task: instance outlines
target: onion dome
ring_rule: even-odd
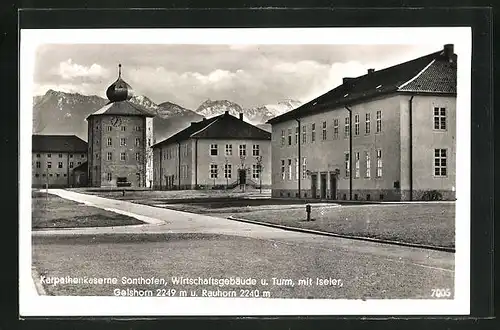
[[[132,88],[121,78],[121,64],[119,64],[119,75],[117,80],[112,84],[108,88],[106,92],[107,98],[112,102],[117,102],[122,101],[129,100],[133,97],[134,93]]]

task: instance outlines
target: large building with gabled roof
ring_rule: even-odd
[[[87,163],[87,142],[74,135],[35,135],[32,135],[32,187],[36,188],[47,187],[52,188],[59,187],[86,186],[86,178],[79,175],[75,176],[75,169]]]
[[[219,188],[223,189],[234,188],[238,186],[269,187],[271,182],[271,133],[244,121],[241,113],[239,118],[230,115],[226,110],[224,114],[196,122],[192,122],[190,126],[153,146],[154,172],[154,189],[188,189]]]
[[[109,86],[106,93],[109,103],[87,117],[88,125],[88,171],[89,185],[93,187],[150,187],[152,183],[152,153],[151,146],[153,142],[153,119],[154,115],[149,112],[145,108],[130,101],[133,95],[133,90],[121,77],[121,65],[119,65],[119,75],[117,80]]]
[[[354,78],[344,78],[341,85],[303,105],[268,121],[272,126],[272,196],[277,197],[298,197],[302,198],[376,200],[414,200],[434,198],[433,195],[446,199],[455,199],[457,58],[452,45],[445,45],[441,50],[391,67],[379,70],[369,69],[365,75]]]

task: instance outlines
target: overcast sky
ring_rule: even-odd
[[[412,45],[139,45],[130,44],[126,45],[46,45],[38,47],[35,66],[35,95],[40,95],[51,89],[105,97],[105,90],[117,77],[118,63],[122,63],[122,77],[139,94],[146,95],[157,103],[169,101],[194,110],[206,99],[227,99],[246,107],[276,103],[283,99],[293,99],[306,102],[341,84],[343,77],[354,77],[365,74],[368,68],[380,69],[440,50],[442,44]]]

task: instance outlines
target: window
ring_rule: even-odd
[[[35,177],[39,177],[39,174],[37,173],[36,172]]]
[[[41,168],[41,163],[42,162],[38,161],[36,163],[36,168]]]
[[[381,149],[377,149],[376,151],[377,165],[376,172],[377,177],[381,177],[382,175],[382,164],[383,166],[382,159],[382,153]]]
[[[360,156],[359,152],[355,152],[355,178],[359,178],[360,176]]]
[[[290,159],[288,159],[288,180],[292,180],[292,160]]]
[[[360,128],[359,121],[359,116],[357,113],[355,116],[355,130],[354,135],[359,135]]]
[[[303,158],[302,167],[302,178],[305,179],[307,178],[307,167],[306,158]]]
[[[58,173],[57,172],[56,177],[60,177],[60,174]]]
[[[224,170],[224,174],[225,178],[231,178],[232,174],[232,165],[230,164],[225,164]]]
[[[135,126],[135,131],[141,131],[141,127],[139,126]]]
[[[81,158],[85,158],[85,154],[81,154]]]
[[[46,177],[46,174],[44,173],[41,175],[44,177]]]
[[[48,175],[51,177],[54,175],[52,173]]]
[[[339,123],[338,119],[334,119],[334,125],[333,123],[334,127],[333,136],[334,139],[338,139],[339,133]]]
[[[67,177],[67,174],[65,172],[64,177]]]
[[[71,154],[70,153],[69,158],[73,158],[73,154]]]
[[[81,164],[80,160],[78,163],[77,161],[77,165],[81,165]]]
[[[120,146],[125,146],[126,144],[126,138],[120,138]]]
[[[210,155],[213,156],[217,156],[218,154],[218,145],[216,144],[211,144],[210,147]]]
[[[52,162],[47,162],[47,168],[52,168]]]
[[[380,110],[376,112],[376,133],[380,133],[382,128],[381,116],[381,112]]]
[[[148,138],[148,147],[151,146],[151,138]]]
[[[285,160],[281,160],[281,176],[282,180],[285,180]]]
[[[434,149],[434,175],[437,176],[447,176],[447,150],[445,149]]]
[[[95,156],[96,159],[99,159],[99,153],[96,153]]]
[[[299,178],[299,171],[300,173],[299,164],[299,159],[297,158],[295,158],[295,180],[298,180]]]
[[[259,165],[257,164],[253,164],[252,167],[252,178],[255,179],[259,179],[259,174],[260,176],[259,169]]]
[[[232,156],[232,144],[226,144],[225,147],[225,155],[228,156]]]
[[[107,131],[110,132],[112,131],[112,126],[107,126]]]
[[[140,146],[140,138],[135,138],[135,145],[136,147]]]
[[[112,153],[111,152],[107,152],[107,160],[110,161],[112,160]]]
[[[126,131],[126,126],[121,126],[120,129],[121,127],[121,131]]]
[[[211,164],[210,167],[210,177],[213,178],[217,178],[218,176],[218,168],[217,164]]]
[[[299,125],[297,128],[296,126],[295,135],[295,144],[298,144],[299,142],[299,127],[300,129]]]
[[[325,120],[322,125],[322,139],[323,141],[327,139],[327,123]]]
[[[122,152],[120,154],[120,159],[121,161],[125,161],[126,159],[126,153]]]
[[[63,162],[58,162],[58,168],[63,168]]]
[[[107,146],[112,146],[112,139],[113,138],[109,137],[107,139]]]
[[[99,130],[99,125],[96,125],[96,130]]]
[[[348,177],[349,177],[350,173],[350,160],[349,153],[345,153],[345,176]]]
[[[344,133],[344,138],[349,138],[350,132],[350,124],[349,117],[347,117],[345,118]]]
[[[315,124],[314,122],[311,126],[311,142],[315,142]]]
[[[370,152],[368,151],[365,152],[366,169],[365,176],[366,178],[370,178],[371,176],[371,165]]]
[[[292,129],[289,128],[288,131],[288,145],[291,145],[292,143],[292,134],[291,136],[292,132]]]
[[[259,147],[260,149],[259,145],[253,145],[253,156],[258,156],[260,155],[260,151]]]
[[[60,158],[62,158],[62,153],[59,153],[58,156]]]
[[[136,161],[140,161],[140,153],[136,153],[135,157]]]
[[[74,163],[72,162],[70,162],[69,165],[70,168],[73,168],[74,167]]]
[[[51,153],[47,154],[47,158],[51,158],[51,154],[49,154]]]
[[[36,157],[39,158],[42,156],[38,153],[37,155],[36,153]]]
[[[370,124],[371,119],[371,115],[370,113],[366,113],[365,116],[365,134],[370,134],[371,128],[371,122]]]
[[[434,109],[434,129],[437,130],[446,130],[446,108],[440,107],[442,108],[436,107]]]
[[[307,141],[307,133],[306,126],[302,126],[302,143],[306,143]]]
[[[107,173],[107,179],[108,181],[112,181],[112,174],[111,173]]]
[[[246,156],[246,145],[239,145],[239,155],[242,156]]]
[[[285,144],[285,131],[283,130],[281,130],[281,145],[284,146]]]

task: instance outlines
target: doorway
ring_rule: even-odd
[[[336,178],[335,174],[330,174],[330,197],[332,200],[336,200],[337,198],[337,185]]]
[[[316,174],[312,174],[311,177],[311,195],[313,199],[317,198],[317,192],[316,194],[317,186],[317,176]]]
[[[246,183],[246,170],[244,169],[240,169],[238,170],[239,184],[241,185],[245,185]]]
[[[327,185],[327,175],[326,173],[322,173],[320,176],[320,198],[322,199],[326,199]]]

